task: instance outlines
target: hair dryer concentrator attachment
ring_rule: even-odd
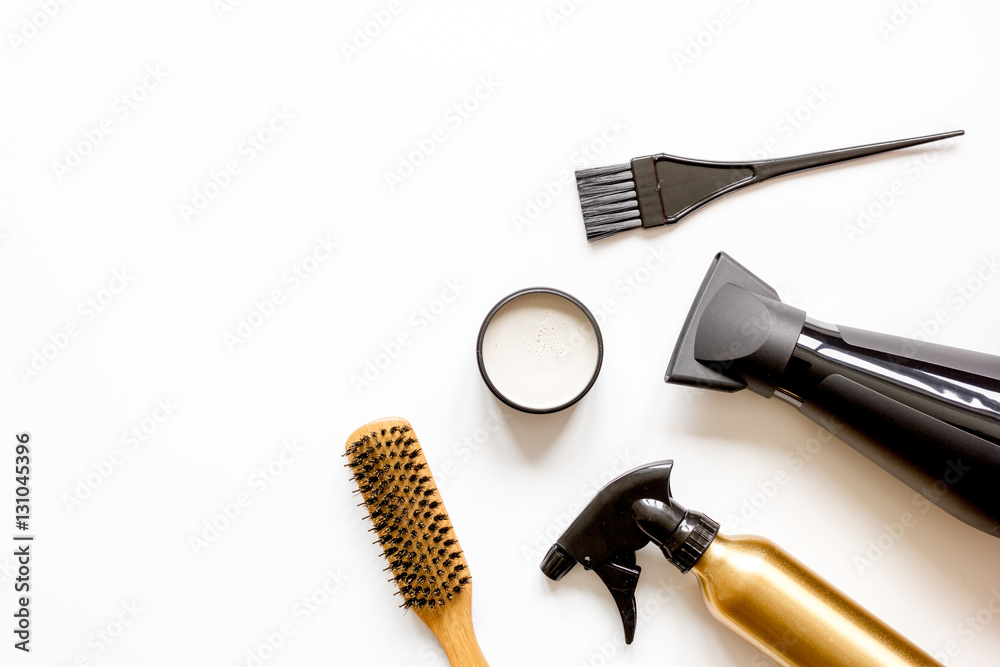
[[[776,291],[723,252],[716,256],[684,323],[667,370],[666,382],[726,391],[748,388],[766,398],[778,394],[805,414],[947,512],[979,530],[1000,538],[1000,427],[1000,357],[841,326],[825,324],[807,318],[804,311],[781,302]]]

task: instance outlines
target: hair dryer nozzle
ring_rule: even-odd
[[[1000,538],[1000,496],[995,492],[1000,475],[1000,357],[807,319],[803,311],[780,302],[777,292],[724,253],[717,254],[687,316],[667,371],[666,382],[729,391],[747,388],[766,397],[780,394],[806,415],[941,508],[977,529]]]
[[[665,382],[726,391],[735,391],[746,387],[767,397],[771,396],[791,356],[805,320],[805,312],[781,302],[776,291],[725,253],[721,251],[715,258],[698,292],[683,326],[666,372]]]

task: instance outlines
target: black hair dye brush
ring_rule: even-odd
[[[588,240],[595,241],[639,227],[648,228],[672,224],[705,205],[729,193],[774,177],[963,135],[965,131],[959,130],[938,134],[789,157],[750,162],[720,162],[692,159],[663,154],[631,159],[630,163],[576,171],[577,184]]]

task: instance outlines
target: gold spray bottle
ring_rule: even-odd
[[[634,594],[640,572],[634,553],[652,541],[682,573],[693,571],[699,580],[705,601],[713,616],[777,662],[792,667],[941,667],[940,663],[770,541],[752,536],[728,537],[718,534],[719,524],[700,513],[687,510],[672,499],[669,487],[672,460],[642,466],[617,478],[602,489],[550,549],[540,568],[551,579],[559,580],[578,562],[598,574],[611,591],[624,623],[626,644],[633,640],[636,623],[636,606]]]

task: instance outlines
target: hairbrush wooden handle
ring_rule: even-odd
[[[471,586],[466,588],[445,606],[432,610],[423,609],[416,612],[437,637],[444,649],[452,667],[488,667],[488,663],[483,655],[476,639],[471,616]]]
[[[471,578],[466,560],[415,433],[407,420],[388,418],[368,423],[348,438],[345,455],[367,509],[395,582],[404,601],[403,606],[414,611],[439,639],[453,667],[488,667],[475,638],[471,615]]]

